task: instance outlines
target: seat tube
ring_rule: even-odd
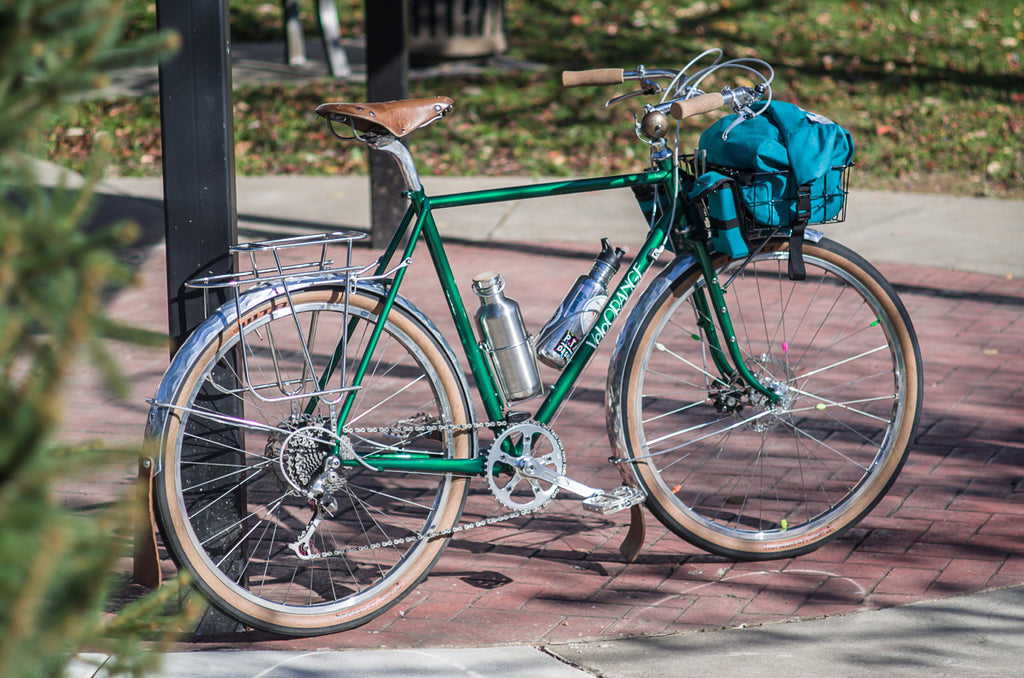
[[[435,272],[445,298],[470,370],[477,385],[477,389],[488,418],[492,420],[502,420],[502,400],[498,394],[498,389],[483,356],[464,305],[431,210],[429,198],[422,196],[422,192],[413,196],[414,202],[418,200],[424,213],[422,235],[433,263]]]

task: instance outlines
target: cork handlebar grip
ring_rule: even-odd
[[[725,101],[722,93],[710,93],[701,95],[685,100],[673,103],[670,110],[670,115],[677,120],[704,114],[721,107],[725,105]]]
[[[600,68],[577,71],[563,71],[562,76],[562,84],[567,87],[613,85],[624,83],[623,69],[611,68]]]

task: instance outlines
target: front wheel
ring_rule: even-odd
[[[700,311],[705,284],[698,268],[692,267],[664,291],[641,324],[628,351],[622,374],[620,420],[625,460],[649,495],[648,507],[672,532],[709,551],[738,559],[768,559],[794,556],[813,550],[856,524],[886,494],[906,459],[921,412],[922,382],[920,350],[908,314],[891,286],[866,260],[828,239],[803,245],[807,279],[796,283],[787,277],[788,241],[772,241],[744,267],[742,260],[717,260],[719,281],[728,284],[725,297],[743,358],[755,377],[782,397],[776,404],[735,379],[723,377],[711,354]]]
[[[334,395],[313,398],[322,374],[341,372],[330,367],[342,337],[348,333],[346,368],[349,379],[378,318],[381,298],[360,292],[347,297],[344,288],[314,287],[266,300],[212,331],[185,368],[167,402],[159,403],[165,423],[156,431],[161,467],[155,478],[155,498],[165,540],[177,563],[191,571],[198,586],[216,607],[248,626],[282,634],[309,635],[339,631],[361,625],[393,606],[427,575],[449,539],[444,532],[458,523],[467,490],[467,478],[439,473],[405,473],[374,470],[371,465],[375,454],[399,452],[424,458],[468,458],[471,452],[470,434],[443,426],[469,422],[469,403],[463,382],[440,339],[413,314],[392,308],[340,438],[330,425]],[[363,459],[364,465],[338,465],[337,449],[345,460]]]

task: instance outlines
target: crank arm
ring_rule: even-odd
[[[586,485],[554,471],[538,463],[531,457],[525,457],[515,458],[510,456],[505,462],[517,468],[522,475],[527,478],[540,480],[556,486],[580,497],[589,497],[595,494],[603,493],[603,491]]]
[[[583,498],[583,508],[593,512],[608,514],[639,504],[646,499],[646,494],[638,488],[624,485],[609,491],[597,489],[558,473],[543,465],[535,463],[533,457],[510,458],[503,460],[516,467],[524,477],[549,483]]]

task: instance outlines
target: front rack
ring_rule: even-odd
[[[349,392],[358,387],[347,386],[346,362],[351,296],[360,283],[389,277],[410,262],[405,261],[384,274],[369,273],[377,267],[377,261],[362,266],[351,263],[354,242],[367,238],[365,233],[337,231],[238,244],[229,249],[240,269],[245,261],[249,267],[233,273],[195,278],[184,284],[187,288],[203,290],[204,302],[209,315],[210,293],[215,290],[230,290],[239,340],[237,360],[241,363],[240,384],[220,388],[225,394],[246,390],[263,402],[299,401],[321,401],[333,407]],[[311,339],[318,330],[315,318],[311,318],[309,327],[304,327],[294,306],[293,291],[313,278],[329,280],[332,286],[345,286],[343,318],[338,325],[336,343],[341,351],[328,360],[314,358]],[[290,312],[294,322],[287,331],[278,330],[279,337],[275,337],[274,325],[262,325],[263,343],[257,346],[249,341],[253,317],[243,317],[243,297],[247,292],[276,287],[273,299],[284,302],[271,308],[269,319]],[[298,356],[303,365],[289,372],[282,357],[286,354]],[[341,251],[340,264],[328,256],[328,247]],[[261,362],[258,370],[252,367],[253,362]]]
[[[696,177],[710,171],[717,172],[734,180],[740,192],[740,199],[737,210],[745,235],[748,239],[762,237],[788,228],[798,215],[803,214],[808,224],[830,224],[845,221],[846,215],[850,172],[853,163],[831,167],[824,176],[809,184],[798,186],[788,170],[762,171],[735,168],[706,162],[701,151],[690,155],[681,156],[681,163],[684,169]],[[800,210],[800,202],[805,199],[805,213]]]

